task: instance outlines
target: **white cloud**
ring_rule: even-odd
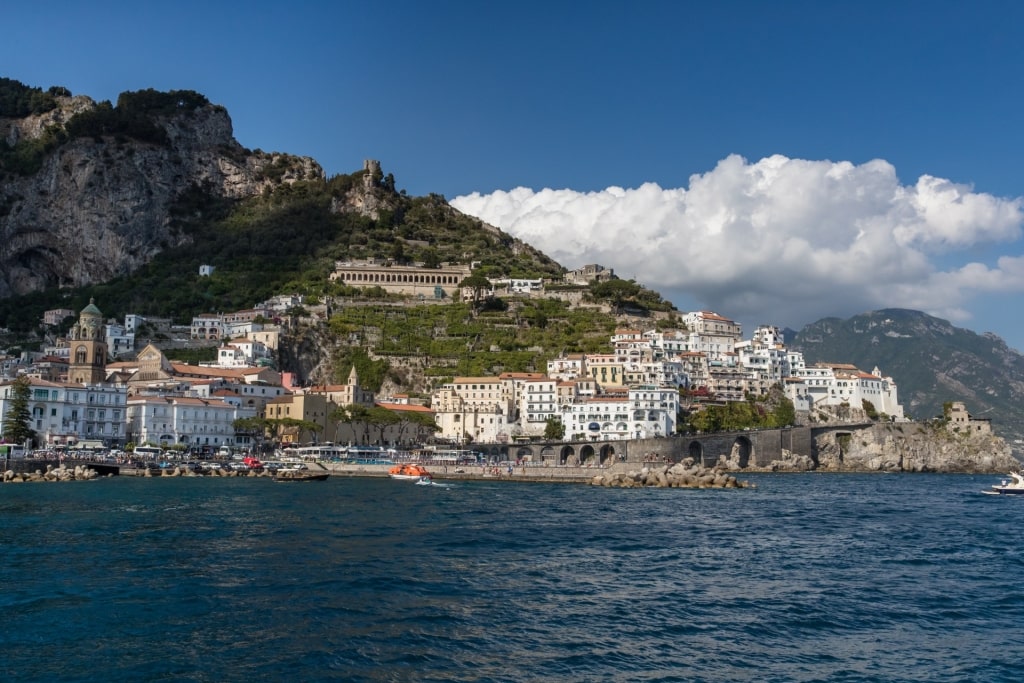
[[[664,189],[650,182],[635,189],[612,187],[600,192],[523,188],[457,197],[451,204],[537,247],[568,268],[597,262],[662,293],[680,307],[711,309],[748,324],[765,323],[796,326],[830,315],[844,316],[884,307],[910,307],[959,322],[969,317],[968,302],[983,292],[1024,292],[1024,257],[1003,257],[991,265],[962,262],[945,265],[947,258],[963,249],[1019,240],[1024,219],[1024,200],[998,198],[940,178],[923,176],[913,185],[901,185],[891,164],[881,159],[861,164],[793,159],[777,155],[752,163],[732,154],[707,173],[691,176],[688,188]]]

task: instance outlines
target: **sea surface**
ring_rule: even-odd
[[[333,478],[325,482],[276,483],[269,479],[111,478],[91,482],[0,484],[0,681],[304,681],[1021,681],[1024,677],[1024,497],[981,495],[999,476],[899,474],[879,475],[800,474],[743,476],[757,487],[743,490],[609,489],[583,485],[477,482],[425,485],[379,479]]]

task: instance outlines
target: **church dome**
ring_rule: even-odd
[[[102,312],[95,306],[93,298],[90,298],[90,303],[79,313],[83,316],[93,316],[102,317]]]

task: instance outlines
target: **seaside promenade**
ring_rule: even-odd
[[[590,483],[596,475],[627,471],[627,463],[617,463],[609,466],[578,467],[531,465],[513,467],[490,465],[484,466],[426,465],[433,479],[455,481],[489,481],[565,483]],[[81,460],[67,463],[67,467],[80,466],[95,470],[99,476],[164,477],[173,475],[185,477],[196,476],[219,478],[255,478],[272,476],[271,472],[232,472],[221,474],[206,472],[198,474],[181,467],[170,467],[163,469],[156,469],[129,463],[93,462]],[[388,478],[391,464],[336,463],[306,463],[310,469],[328,471],[332,476],[356,478]],[[45,472],[63,465],[59,461],[20,459],[7,464],[9,468],[18,473]]]
[[[541,482],[548,483],[589,483],[597,474],[607,474],[619,471],[625,472],[628,468],[626,462],[604,467],[513,466],[510,473],[508,466],[480,466],[426,465],[434,480],[473,481]],[[338,463],[320,463],[319,466],[328,471],[334,476],[351,477],[387,477],[390,465]]]

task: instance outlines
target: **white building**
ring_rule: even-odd
[[[87,385],[72,383],[61,383],[30,379],[31,391],[29,405],[31,416],[31,427],[37,434],[37,441],[40,446],[69,445],[85,440],[102,441],[106,446],[116,447],[124,444],[125,436],[127,391],[125,387],[107,384]],[[13,383],[7,382],[0,385],[0,415],[5,415],[9,409]],[[0,422],[0,437],[4,433]]]
[[[586,356],[583,354],[569,354],[567,355],[562,355],[547,362],[547,376],[553,378],[567,381],[576,379],[587,376],[586,367]]]
[[[506,287],[509,293],[526,294],[541,293],[543,290],[543,279],[523,279],[509,278],[507,279],[501,279],[491,280],[492,286],[496,288],[502,286]]]
[[[742,340],[742,329],[739,324],[714,312],[707,311],[689,312],[684,317],[684,322],[691,333],[690,350],[705,353],[710,363],[722,361],[724,355],[733,352],[735,344]]]
[[[108,357],[115,358],[122,354],[130,353],[134,351],[135,343],[135,333],[128,330],[126,325],[115,323],[108,323],[104,327],[105,342],[107,346]]]
[[[890,377],[883,377],[877,367],[870,373],[864,372],[849,364],[835,364],[820,363],[799,370],[785,385],[787,396],[797,405],[806,405],[809,411],[819,407],[831,407],[848,406],[853,409],[862,410],[865,401],[869,401],[876,411],[897,420],[904,419],[903,409],[899,402],[896,382]]]
[[[562,419],[566,440],[622,440],[670,436],[675,433],[678,409],[678,393],[675,389],[651,386],[637,386],[624,393],[609,394],[586,399],[562,407]]]
[[[152,443],[166,446],[181,445],[196,449],[215,450],[223,445],[235,446],[234,420],[239,416],[239,410],[236,406],[219,399],[175,397],[138,396],[127,400],[128,437],[137,444]]]
[[[689,333],[678,330],[673,330],[662,332],[652,330],[644,333],[644,337],[648,340],[655,358],[663,357],[672,358],[687,352],[691,350],[691,337]]]
[[[277,295],[258,305],[257,308],[266,310],[271,313],[284,314],[289,310],[293,308],[304,306],[306,302],[304,295],[293,294],[289,295]]]
[[[232,368],[252,367],[262,362],[269,361],[272,357],[271,353],[263,343],[242,337],[230,341],[217,348],[217,359],[212,363],[200,363],[206,367]]]
[[[639,384],[649,385],[668,386],[676,388],[688,388],[690,384],[688,375],[684,372],[682,362],[675,360],[648,360],[639,362],[631,360],[624,363],[624,376],[627,386]]]
[[[543,436],[548,419],[555,417],[560,417],[556,387],[559,380],[545,377],[541,379],[534,379],[523,382],[518,399],[518,423],[521,429],[521,434],[529,436]]]

